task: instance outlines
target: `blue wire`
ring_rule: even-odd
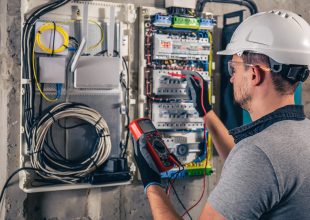
[[[57,83],[56,86],[56,92],[57,90],[56,94],[56,98],[59,99],[61,96],[62,88],[62,84],[61,83]]]

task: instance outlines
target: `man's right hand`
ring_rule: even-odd
[[[194,106],[200,117],[206,116],[204,115],[211,110],[212,110],[212,107],[209,101],[209,95],[208,82],[201,77],[201,75],[193,71],[184,71],[184,73],[182,73],[186,75],[187,84],[186,91],[188,96],[193,102]],[[203,86],[203,90],[202,92],[202,88]]]
[[[143,183],[145,192],[146,192],[147,188],[152,185],[158,185],[162,187],[160,173],[156,166],[156,165],[152,158],[147,149],[147,144],[146,140],[145,135],[142,135],[137,142],[132,136],[132,138],[134,149],[134,155],[136,162],[137,165],[139,169],[142,182]]]

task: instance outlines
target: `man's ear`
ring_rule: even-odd
[[[251,76],[252,78],[251,79],[252,85],[257,86],[261,84],[265,79],[265,72],[258,67],[260,66],[255,66],[251,67],[251,72],[252,76]]]

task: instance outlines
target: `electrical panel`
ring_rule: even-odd
[[[136,17],[136,8],[131,4],[123,4],[99,1],[77,1],[73,0],[55,1],[32,0],[22,2],[23,35],[22,39],[21,110],[21,159],[20,166],[29,169],[20,174],[20,188],[28,193],[58,190],[87,188],[131,184],[135,171],[135,167],[128,152],[129,136],[128,125],[134,113],[129,112],[129,104],[138,106],[138,117],[149,117],[161,133],[166,144],[184,165],[185,169],[179,176],[192,176],[212,173],[211,140],[202,118],[198,115],[193,103],[187,95],[187,76],[184,71],[194,71],[208,82],[209,100],[213,101],[212,92],[212,32],[215,21],[210,13],[198,18],[192,8],[194,1],[180,7],[181,1],[167,1],[168,9],[161,9],[145,7],[140,8],[139,31],[139,73],[138,82],[139,96],[136,103],[130,96],[131,83],[130,70],[131,56],[129,56]],[[175,175],[176,168],[162,174],[162,178]]]
[[[213,62],[212,58],[213,28],[215,21],[211,14],[205,14],[201,17],[196,16],[194,9],[195,1],[190,2],[186,7],[183,1],[166,1],[166,5],[167,9],[159,9],[148,7],[144,7],[140,8],[140,40],[140,49],[139,54],[140,58],[139,83],[139,116],[151,118],[156,128],[160,131],[167,146],[177,157],[183,164],[185,169],[180,173],[177,167],[167,172],[162,173],[162,178],[176,178],[176,172],[178,177],[212,174],[211,145],[211,139],[209,134],[205,127],[204,120],[195,109],[194,105],[187,93],[187,81],[190,71],[193,71],[208,82],[209,99],[211,103],[214,99],[212,95],[212,72]]]
[[[129,135],[127,126],[130,120],[129,115],[129,65],[131,61],[129,57],[129,42],[136,17],[135,5],[110,3],[99,1],[51,1],[34,0],[22,2],[23,35],[22,40],[22,79],[21,114],[22,118],[21,127],[21,167],[29,167],[20,174],[20,188],[28,193],[58,190],[87,188],[130,184],[134,174],[135,167],[128,155],[128,149]]]

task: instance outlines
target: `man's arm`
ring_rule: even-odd
[[[208,130],[212,136],[213,142],[219,154],[225,159],[226,159],[230,151],[234,146],[234,142],[233,137],[229,134],[227,129],[214,112],[210,103],[208,89],[204,91],[202,89],[202,84],[206,88],[208,88],[208,83],[201,78],[201,81],[199,82],[192,77],[200,77],[200,75],[194,72],[190,71],[185,71],[184,74],[187,74],[186,81],[187,79],[187,88],[186,90],[189,97],[193,102],[194,106],[200,117],[204,117]]]
[[[201,214],[199,219],[202,220],[225,220],[227,219],[216,210],[212,207],[210,203],[207,203],[204,208]]]
[[[178,220],[182,219],[177,213],[171,203],[170,200],[162,187],[154,185],[147,187],[147,195],[151,208],[152,213],[154,220],[160,220],[165,219],[174,220]]]
[[[206,120],[206,125],[211,135],[213,143],[214,143],[216,149],[220,156],[224,159],[226,159],[231,150],[234,146],[235,145],[233,137],[230,135],[227,129],[212,109],[204,116],[205,122]]]
[[[154,185],[148,187],[147,192],[147,197],[148,197],[151,208],[152,213],[154,220],[160,220],[165,219],[174,220],[178,220],[182,219],[177,213],[171,203],[169,198],[161,187]],[[201,220],[225,220],[225,218],[209,204],[207,203],[200,217]]]

